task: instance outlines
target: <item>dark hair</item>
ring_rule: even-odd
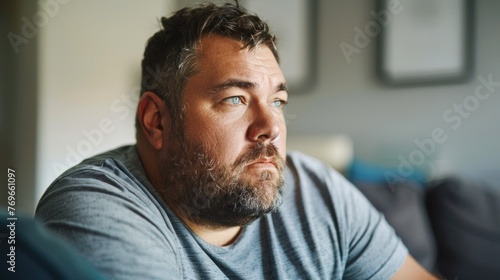
[[[243,43],[243,49],[247,48],[251,49],[262,44],[267,45],[275,57],[279,61],[276,45],[276,37],[270,33],[268,25],[257,16],[250,14],[238,5],[228,4],[220,5],[206,4],[193,8],[183,8],[169,18],[161,17],[162,29],[156,33],[148,40],[142,63],[141,95],[147,91],[151,91],[160,96],[165,102],[167,107],[170,111],[174,127],[179,126],[182,119],[182,96],[187,80],[196,70],[196,46],[204,36],[219,35],[238,40]]]

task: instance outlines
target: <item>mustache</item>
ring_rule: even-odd
[[[280,171],[284,169],[285,163],[286,162],[280,155],[275,145],[271,143],[267,144],[261,143],[260,142],[255,144],[251,147],[245,152],[238,157],[234,164],[234,168],[242,167],[262,158],[271,158],[277,166]]]

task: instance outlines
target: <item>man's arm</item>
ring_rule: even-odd
[[[417,262],[409,254],[404,263],[396,273],[391,279],[394,280],[411,280],[413,279],[417,280],[423,279],[421,280],[430,279],[439,279],[428,272]]]

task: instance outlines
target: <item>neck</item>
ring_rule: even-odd
[[[176,213],[187,226],[199,237],[206,242],[213,245],[218,246],[226,246],[232,244],[237,238],[241,232],[242,227],[238,226],[234,227],[216,228],[207,227],[192,223],[190,220],[184,219]]]
[[[175,205],[172,201],[165,201],[169,207],[186,226],[190,229],[199,237],[206,242],[213,245],[218,246],[226,246],[232,244],[236,240],[240,233],[242,228],[241,226],[227,227],[214,227],[202,225],[193,222],[189,219],[185,217],[182,213]]]

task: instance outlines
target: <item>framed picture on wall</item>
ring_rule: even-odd
[[[254,13],[267,22],[271,30],[278,37],[278,51],[280,58],[280,65],[286,79],[291,94],[307,92],[313,85],[316,76],[317,66],[316,48],[317,28],[316,16],[317,10],[317,0],[240,0],[239,4],[251,13]],[[192,6],[199,3],[203,3],[206,1],[192,0],[178,0],[178,7]],[[234,1],[228,1],[216,0],[208,2],[223,3],[234,3]]]
[[[473,0],[429,0],[423,1],[401,0],[378,0],[377,14],[379,23],[383,28],[378,39],[377,58],[377,71],[380,78],[388,84],[399,85],[429,83],[458,82],[465,81],[471,76],[473,60],[472,52],[473,42]]]
[[[280,58],[280,65],[286,79],[291,93],[300,92],[306,92],[312,86],[316,73],[316,28],[317,30],[316,14],[317,0],[241,0],[239,3],[249,11],[257,14],[268,23],[271,29],[276,35],[278,39],[278,50]]]

